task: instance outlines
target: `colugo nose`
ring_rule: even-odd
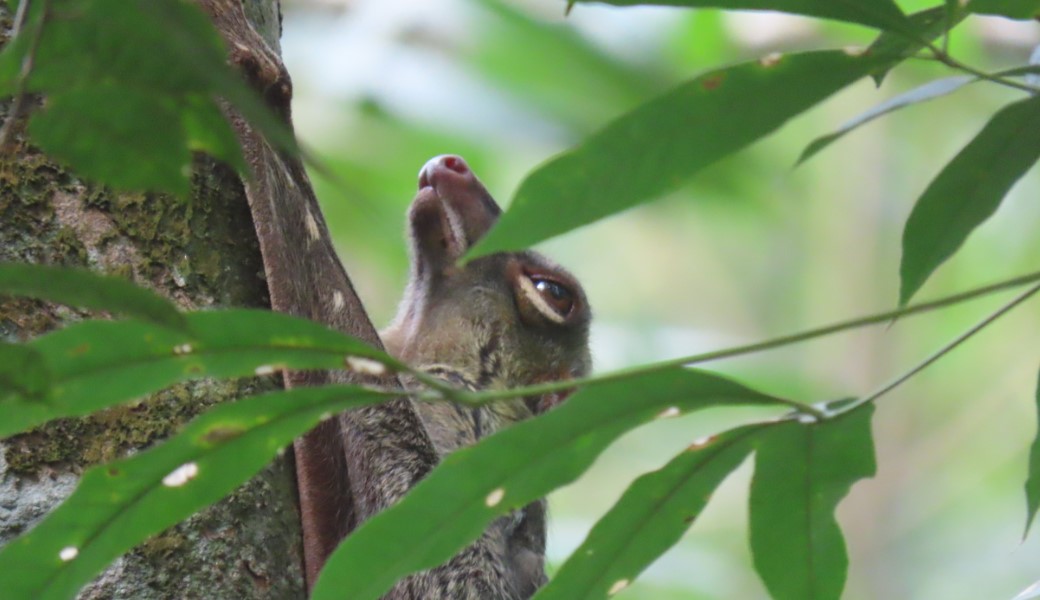
[[[444,177],[461,177],[465,179],[473,179],[474,175],[465,161],[461,157],[456,155],[447,154],[437,156],[427,161],[419,171],[419,189],[432,186],[436,188],[438,180]]]

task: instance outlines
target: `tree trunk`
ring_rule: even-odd
[[[0,157],[0,261],[82,266],[101,272],[121,275],[159,292],[187,310],[232,306],[268,307],[269,301],[260,252],[243,185],[234,171],[207,159],[196,160],[191,198],[183,201],[158,194],[118,193],[82,181],[29,145],[23,127],[16,127],[9,154]],[[116,562],[79,594],[82,599],[287,599],[304,597],[302,552],[293,467],[289,455],[276,461],[226,499],[144,543]],[[0,442],[0,547],[29,529],[72,491],[83,468],[152,446],[211,404],[279,387],[274,378],[229,381],[202,381],[173,387],[131,405],[115,407],[85,418],[62,419]],[[0,340],[22,341],[96,314],[38,301],[0,297]],[[242,0],[253,27],[273,49],[278,47],[279,12],[276,0]],[[0,37],[10,32],[11,16],[6,3],[0,3]],[[0,104],[0,118],[7,119],[8,104]]]

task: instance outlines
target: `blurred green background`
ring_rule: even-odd
[[[337,184],[312,173],[340,254],[378,325],[389,322],[406,279],[404,213],[415,191],[417,170],[432,155],[452,152],[464,156],[503,205],[525,173],[630,108],[707,69],[779,52],[868,44],[874,33],[864,28],[773,14],[578,5],[567,18],[559,0],[285,0],[283,52],[295,84],[294,117],[300,136],[343,181]],[[797,169],[793,165],[805,144],[886,98],[952,72],[932,61],[909,60],[878,88],[864,80],[793,121],[776,134],[695,177],[682,192],[552,241],[540,248],[580,276],[594,307],[593,351],[598,371],[750,342],[893,307],[897,299],[901,227],[914,202],[942,166],[977,132],[995,110],[1021,95],[993,85],[975,84],[949,97],[905,110],[861,128]],[[852,558],[845,599],[1008,599],[1040,577],[1040,540],[1022,540],[1027,449],[1036,429],[1034,402],[1040,343],[1040,306],[1034,299],[880,401],[875,423],[879,476],[857,485],[838,511]],[[1011,297],[1005,295],[742,359],[709,365],[758,388],[808,402],[869,393],[912,366]],[[747,464],[721,488],[689,534],[619,598],[766,599],[746,547],[746,485],[751,471]],[[551,496],[550,560],[560,563],[634,477],[658,466],[697,438],[769,413],[746,410],[703,413],[642,428],[618,442],[581,480]],[[1035,168],[1012,192],[1001,208],[930,281],[917,298],[933,298],[1040,268],[1040,181]],[[1040,39],[1040,25],[972,16],[950,39],[953,55],[985,70],[1024,64]],[[928,2],[905,0],[907,12],[928,7]]]

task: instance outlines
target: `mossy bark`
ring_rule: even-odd
[[[265,307],[269,305],[260,252],[242,184],[236,174],[224,166],[200,157],[196,162],[191,198],[181,200],[159,194],[117,193],[82,180],[32,147],[22,127],[16,127],[7,154],[0,156],[0,261],[83,266],[104,273],[120,275],[153,289],[189,310],[228,306]],[[146,542],[116,562],[80,594],[80,598],[101,599],[277,599],[303,598],[302,557],[292,461],[281,457],[229,497]],[[71,492],[82,469],[151,446],[177,430],[179,426],[212,404],[277,387],[280,382],[270,378],[233,381],[202,381],[176,386],[130,405],[118,406],[85,418],[59,420],[0,442],[0,547],[29,529]],[[22,341],[96,314],[39,301],[0,297],[0,340]],[[276,47],[279,15],[276,0],[243,0],[256,27]],[[6,3],[0,3],[0,43],[11,25]],[[10,103],[0,104],[0,118],[6,119]]]

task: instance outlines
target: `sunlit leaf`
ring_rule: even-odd
[[[1027,515],[1025,531],[1024,535],[1028,535],[1031,525],[1040,506],[1040,424],[1034,438],[1030,449],[1029,468],[1028,475],[1025,487],[1027,503]],[[1035,397],[1035,404],[1038,416],[1040,418],[1040,381],[1038,381]]]
[[[380,400],[382,395],[353,386],[329,386],[272,393],[218,406],[190,423],[181,433],[160,446],[122,460],[88,469],[75,491],[64,503],[27,534],[0,549],[0,588],[4,597],[41,600],[73,598],[77,590],[113,560],[137,544],[227,495],[259,470],[296,437],[311,428],[325,415]]]
[[[964,149],[946,165],[918,200],[907,221],[903,234],[903,253],[900,268],[901,287],[899,301],[904,305],[937,268],[958,249],[972,231],[996,211],[1008,190],[1040,157],[1040,136],[1034,135],[1040,125],[1040,97],[1035,96],[1010,105],[999,111]]]
[[[172,303],[151,291],[136,285],[122,278],[98,274],[82,269],[11,263],[1,263],[0,268],[0,294],[32,297],[83,308],[108,311],[145,320],[177,330],[187,332],[187,321]]]
[[[376,599],[404,575],[446,562],[457,550],[478,537],[493,518],[520,507],[577,478],[602,450],[625,432],[656,417],[666,417],[721,404],[768,404],[778,402],[776,398],[756,392],[722,377],[704,371],[675,369],[592,385],[577,392],[566,403],[539,418],[519,424],[482,440],[477,445],[456,451],[397,504],[366,522],[345,540],[330,559],[314,589],[313,600],[348,598],[355,600]]]
[[[763,439],[757,450],[750,495],[750,541],[754,565],[774,600],[838,600],[844,586],[848,559],[842,534],[834,516],[835,508],[857,480],[873,476],[876,469],[870,425],[874,405],[867,404],[841,417],[821,422],[804,423],[793,421],[774,428]]]
[[[281,369],[342,369],[347,355],[369,357],[391,365],[398,364],[388,356],[353,338],[328,329],[316,323],[278,313],[256,310],[226,310],[185,314],[191,335],[139,321],[87,321],[41,337],[28,344],[43,358],[50,375],[50,388],[40,401],[9,395],[0,405],[4,417],[0,422],[0,437],[13,434],[54,418],[82,415],[156,391],[177,382],[205,377],[227,377],[274,373]]]
[[[794,116],[871,71],[882,60],[872,56],[852,56],[839,50],[767,57],[762,59],[702,75],[622,116],[578,146],[535,170],[521,185],[508,211],[470,253],[470,257],[510,249],[519,249],[654,198],[681,185],[700,169],[768,134]]]
[[[967,7],[971,12],[985,14],[995,14],[1017,19],[1029,19],[1040,16],[1040,0],[969,0]]]
[[[581,2],[601,2],[618,6],[655,5],[706,8],[719,8],[731,10],[769,10],[844,21],[889,30],[912,32],[913,30],[900,8],[891,0],[577,0]]]
[[[933,81],[891,98],[858,116],[841,126],[838,130],[814,140],[804,149],[798,160],[799,164],[805,161],[830,144],[854,129],[879,117],[902,108],[949,94],[976,80],[976,78],[969,76],[956,76]]]
[[[18,344],[11,344],[0,342],[0,405],[7,396],[16,394],[30,401],[39,400],[47,388],[49,375],[42,357],[39,352],[29,346]]]
[[[627,586],[652,562],[678,541],[699,515],[718,486],[751,452],[755,438],[767,425],[751,425],[720,434],[706,442],[692,445],[661,469],[641,476],[626,491],[605,516],[598,521],[582,544],[565,562],[547,586],[536,595],[536,600],[570,600],[578,598],[603,598]]]

